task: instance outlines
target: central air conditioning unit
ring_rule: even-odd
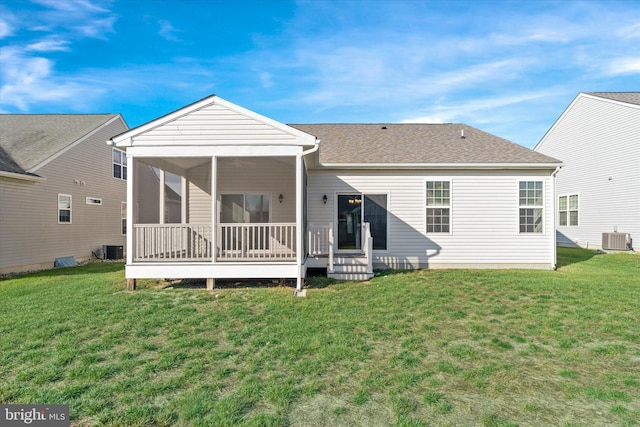
[[[112,260],[116,260],[123,259],[124,255],[124,250],[123,246],[119,245],[103,245],[103,255],[104,259]]]
[[[624,233],[612,232],[614,233],[602,233],[602,249],[607,250],[619,250],[624,251],[631,250],[632,244],[630,234]]]

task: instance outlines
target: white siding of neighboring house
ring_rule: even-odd
[[[565,165],[557,175],[556,191],[558,196],[573,194],[579,194],[579,226],[558,226],[558,243],[562,245],[576,245],[592,248],[601,248],[602,232],[612,232],[616,229],[620,232],[630,233],[637,246],[640,241],[640,108],[590,96],[580,95],[560,118],[539,144],[536,151],[562,160]]]
[[[549,175],[554,171],[457,171],[453,170],[423,171],[398,170],[390,171],[329,171],[311,170],[309,174],[308,208],[309,212],[309,222],[320,224],[335,221],[335,200],[338,193],[357,193],[388,194],[389,226],[388,251],[374,251],[374,266],[396,268],[513,267],[554,268],[555,262],[553,178]],[[543,234],[519,234],[518,184],[520,180],[538,180],[544,182],[545,215],[544,230]],[[426,184],[427,180],[451,180],[451,233],[426,233]],[[328,198],[327,204],[323,204],[322,197],[326,194]]]
[[[121,235],[121,202],[126,201],[126,181],[113,177],[112,148],[105,143],[107,139],[127,129],[119,118],[34,172],[47,179],[43,182],[36,183],[0,177],[0,192],[2,200],[0,204],[0,272],[22,271],[52,267],[56,257],[73,256],[79,261],[90,258],[94,250],[101,249],[103,245],[125,245],[125,236]],[[72,195],[72,224],[58,224],[58,193]],[[102,198],[102,206],[86,205],[86,197]]]

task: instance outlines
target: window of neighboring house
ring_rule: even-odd
[[[579,226],[579,195],[575,194],[574,195],[560,196],[558,200],[558,208],[559,214],[558,218],[559,222],[559,226]]]
[[[428,233],[450,233],[450,206],[451,198],[450,181],[427,181],[426,186],[426,224]]]
[[[64,224],[71,223],[72,215],[71,217],[72,205],[72,196],[64,194],[58,194],[58,224]]]
[[[543,181],[521,181],[519,184],[519,227],[520,233],[543,233]]]
[[[113,177],[116,178],[126,180],[127,178],[127,161],[126,154],[124,151],[114,148],[113,149]]]
[[[90,197],[86,197],[86,204],[89,205],[98,205],[96,206],[102,205],[102,199],[100,198]]]
[[[125,202],[121,202],[121,233],[122,235],[126,235],[127,229],[127,203]]]

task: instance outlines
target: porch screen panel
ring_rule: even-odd
[[[221,197],[221,223],[244,223],[244,194],[223,194]]]
[[[246,210],[248,214],[249,220],[248,222],[253,223],[269,223],[269,200],[268,196],[264,195],[256,195],[246,194]]]

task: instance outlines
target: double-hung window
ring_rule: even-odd
[[[70,224],[72,219],[71,215],[72,209],[72,196],[64,194],[58,194],[58,224]]]
[[[121,202],[121,233],[122,235],[126,235],[127,227],[127,203],[125,202]]]
[[[558,200],[558,216],[559,226],[579,226],[579,195],[577,194],[570,195],[560,196]]]
[[[114,148],[113,149],[113,177],[116,178],[126,180],[127,178],[127,159],[126,154],[124,151]]]
[[[543,233],[543,181],[521,181],[519,184],[519,229],[520,233]]]
[[[451,206],[451,194],[450,181],[427,181],[426,186],[426,231],[429,233],[450,233]]]

